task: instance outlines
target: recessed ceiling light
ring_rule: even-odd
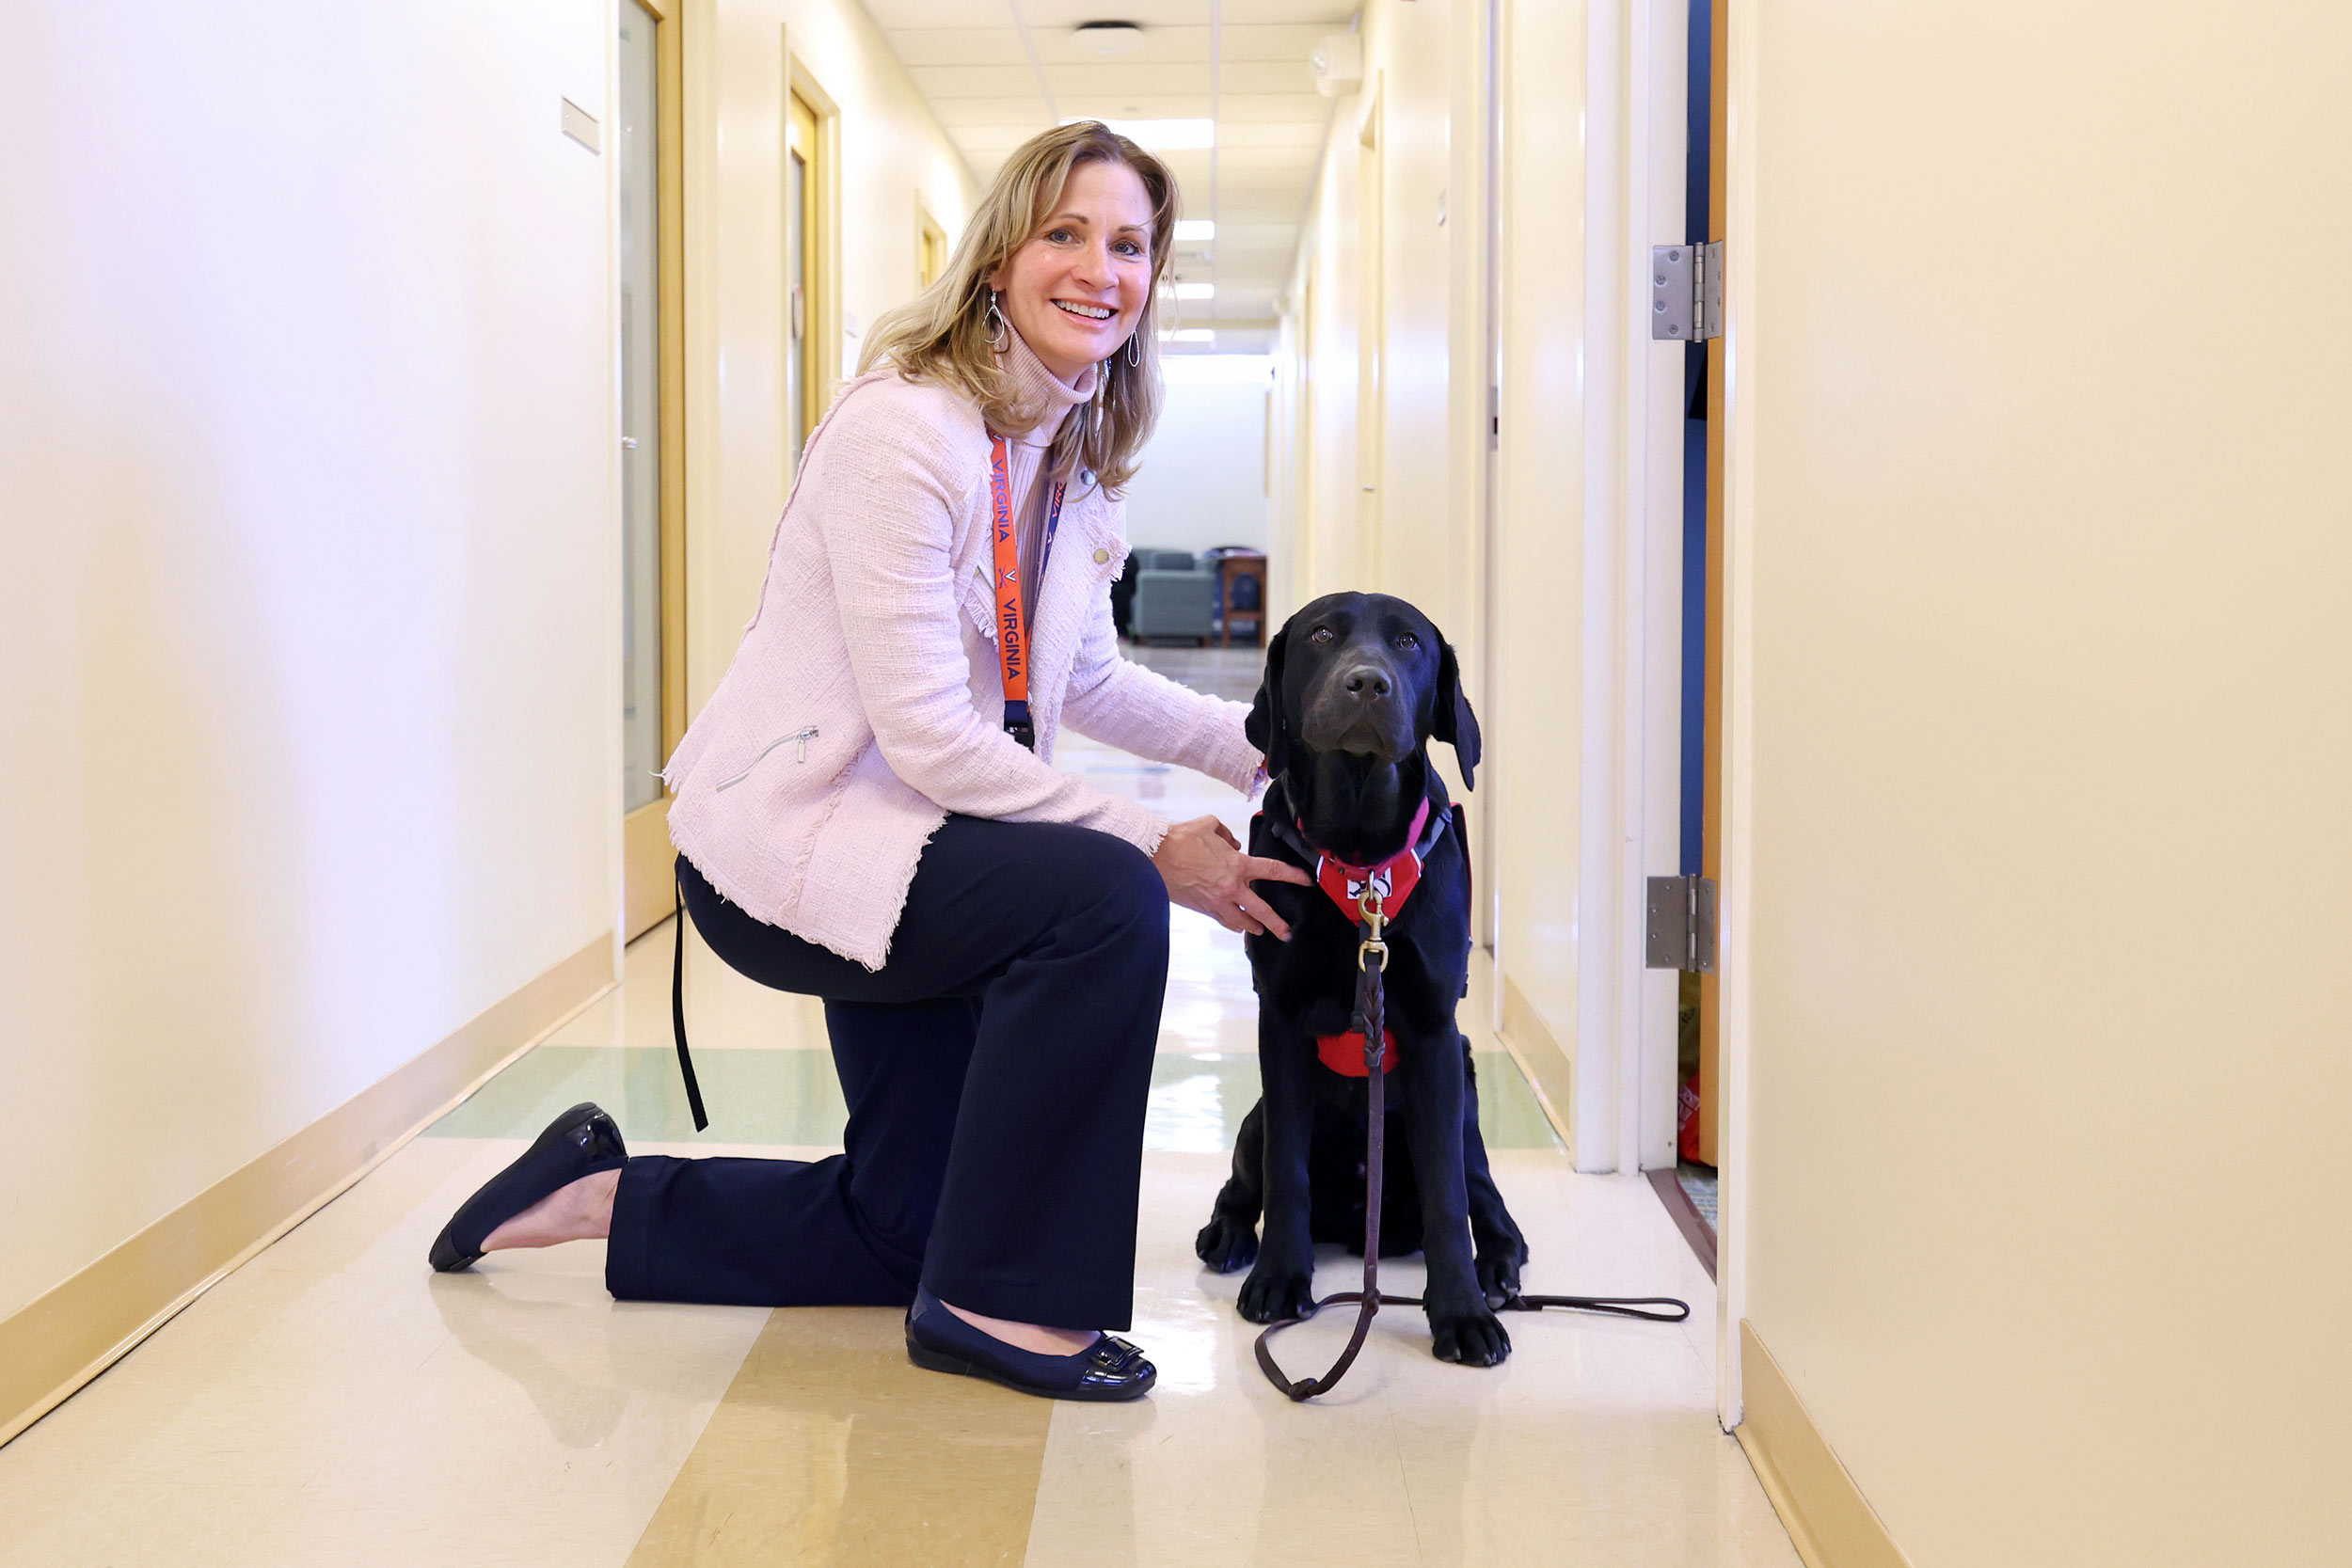
[[[1215,146],[1215,122],[1209,119],[1113,119],[1101,121],[1109,129],[1154,151],[1204,150]],[[1083,117],[1073,117],[1063,119],[1064,124],[1078,123]]]
[[[1177,221],[1174,237],[1177,243],[1204,243],[1214,240],[1216,229],[1215,221],[1208,219],[1181,219]]]
[[[1143,29],[1131,22],[1098,21],[1078,24],[1073,33],[1079,47],[1091,54],[1106,57],[1128,55],[1140,49],[1145,41]]]

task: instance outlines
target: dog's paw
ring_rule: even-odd
[[[1241,1288],[1236,1305],[1241,1315],[1248,1321],[1263,1323],[1303,1318],[1312,1309],[1311,1269],[1269,1268],[1262,1257]]]
[[[1519,1293],[1521,1266],[1526,1257],[1526,1249],[1522,1246],[1478,1256],[1475,1261],[1476,1276],[1482,1292],[1489,1307],[1497,1307]]]
[[[1239,1223],[1220,1213],[1214,1216],[1199,1232],[1196,1239],[1196,1253],[1209,1269],[1219,1274],[1230,1274],[1249,1265],[1258,1254],[1258,1239],[1254,1227]]]
[[[1508,1357],[1511,1349],[1509,1337],[1498,1316],[1482,1303],[1470,1308],[1440,1314],[1433,1310],[1430,1315],[1433,1334],[1433,1354],[1440,1360],[1479,1367],[1493,1367]]]

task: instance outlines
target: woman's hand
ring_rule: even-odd
[[[1279,940],[1289,941],[1291,928],[1249,885],[1254,880],[1278,880],[1311,886],[1313,879],[1303,869],[1284,862],[1245,855],[1229,829],[1215,816],[1204,816],[1171,827],[1152,858],[1168,888],[1171,901],[1210,916],[1231,930],[1252,934],[1273,933]]]

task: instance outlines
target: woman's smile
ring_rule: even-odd
[[[1066,383],[1075,383],[1088,367],[1118,352],[1136,329],[1148,304],[1153,266],[1153,207],[1136,170],[1122,164],[1094,161],[1072,171],[1052,214],[987,281],[1001,294],[1001,309],[1047,370]]]

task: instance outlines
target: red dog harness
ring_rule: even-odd
[[[1356,865],[1317,850],[1303,838],[1303,823],[1294,832],[1279,822],[1270,823],[1279,837],[1303,856],[1312,855],[1316,883],[1354,924],[1363,922],[1360,901],[1368,889],[1378,892],[1387,920],[1395,921],[1421,879],[1422,864],[1446,826],[1448,815],[1433,815],[1426,797],[1416,810],[1404,849],[1374,865]],[[1359,1030],[1317,1037],[1318,1057],[1325,1066],[1343,1076],[1366,1078],[1364,1034]],[[1382,1073],[1393,1071],[1399,1059],[1393,1030],[1383,1029]]]

